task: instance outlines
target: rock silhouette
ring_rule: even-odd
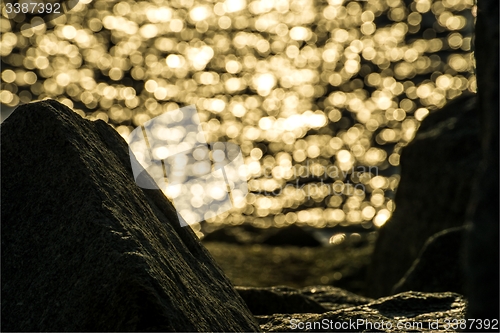
[[[85,120],[65,106],[55,101],[49,100],[20,106],[1,126],[2,214],[2,331],[258,331],[259,327],[246,305],[189,227],[181,228],[174,208],[159,190],[142,190],[134,182],[126,142],[105,122]]]
[[[463,225],[467,204],[470,198],[473,177],[479,164],[480,152],[480,143],[478,138],[479,122],[475,109],[475,96],[465,96],[452,101],[442,109],[434,112],[425,118],[417,132],[415,139],[403,150],[401,157],[401,180],[395,197],[396,209],[393,216],[380,230],[367,277],[367,295],[371,297],[379,297],[391,294],[391,289],[404,275],[418,256],[426,240],[434,234],[442,230]]]
[[[284,227],[279,227],[259,228],[246,224],[237,226],[225,226],[208,234],[203,238],[203,242],[219,242],[237,244],[241,245],[248,244],[263,244],[275,246],[317,247],[323,244],[309,232],[303,228],[294,224]]]
[[[302,228],[294,224],[283,228],[279,228],[272,234],[263,241],[263,244],[271,245],[276,246],[285,246],[287,245],[303,247],[314,247],[321,246],[321,242],[314,237],[314,236],[307,232]]]

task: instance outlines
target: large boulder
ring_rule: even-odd
[[[1,275],[2,297],[2,331],[258,331],[259,327],[243,301],[190,228],[180,226],[175,209],[159,190],[144,190],[135,185],[126,142],[105,122],[85,120],[68,108],[55,101],[49,100],[20,106],[1,126],[2,268]]]
[[[475,96],[463,96],[451,102],[442,109],[434,112],[424,119],[413,141],[403,149],[401,157],[401,180],[395,197],[396,209],[392,218],[380,229],[367,277],[367,296],[376,297],[389,295],[393,286],[403,277],[419,254],[424,244],[429,237],[442,230],[463,225],[464,218],[472,187],[472,178],[476,171],[480,157],[480,143],[478,137],[479,122],[475,109]]]

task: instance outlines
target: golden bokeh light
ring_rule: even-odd
[[[33,28],[20,30],[30,22],[10,22],[3,7],[0,20],[1,96],[2,108],[10,109],[33,100],[52,98],[59,100],[87,118],[105,120],[125,139],[134,128],[159,115],[186,105],[195,105],[199,112],[207,142],[228,141],[241,146],[250,193],[245,202],[226,214],[210,218],[209,222],[233,224],[252,223],[259,226],[283,226],[295,223],[320,227],[349,223],[380,227],[390,218],[394,209],[392,198],[399,180],[400,149],[413,139],[421,121],[453,99],[476,90],[471,51],[474,0],[416,0],[406,5],[403,0],[355,1],[331,0],[323,2],[308,0],[230,0],[207,2],[198,0],[110,1],[83,1],[66,15]],[[195,195],[190,202],[197,207],[203,204]],[[219,198],[223,193],[211,190],[210,197]],[[165,156],[166,152],[158,149],[156,156]],[[329,241],[335,243],[343,241],[340,236]],[[208,190],[194,188],[195,194]],[[171,196],[179,195],[173,187]]]

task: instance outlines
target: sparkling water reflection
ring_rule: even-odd
[[[104,1],[82,1],[70,12],[49,23],[28,29],[22,15],[10,22],[2,4],[0,57],[2,62],[0,100],[4,109],[37,99],[56,98],[83,116],[106,121],[125,138],[137,127],[159,115],[191,104],[197,106],[207,142],[230,142],[240,146],[248,173],[249,194],[245,205],[211,219],[209,223],[238,225],[247,222],[261,227],[297,224],[322,227],[346,224],[383,225],[395,209],[393,196],[399,182],[398,169],[400,151],[414,136],[420,122],[429,114],[465,92],[476,90],[471,53],[471,34],[473,22],[473,0],[413,1],[404,0],[330,1],[296,0],[253,1],[233,0],[208,2],[196,0]],[[326,170],[334,166],[339,172],[332,176]],[[357,167],[366,167],[369,171],[359,172]]]

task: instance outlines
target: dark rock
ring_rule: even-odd
[[[397,207],[391,220],[381,227],[367,276],[367,296],[378,297],[390,294],[393,285],[401,279],[417,257],[427,239],[434,234],[445,229],[463,225],[465,213],[472,186],[471,180],[477,168],[479,159],[478,121],[475,109],[475,97],[465,96],[452,101],[441,110],[431,113],[422,123],[414,140],[403,150],[401,158],[401,179],[395,199]]]
[[[466,294],[469,302],[467,319],[499,319],[499,313],[499,213],[499,73],[499,2],[480,0],[477,4],[477,18],[475,40],[475,49],[478,98],[477,112],[481,121],[481,133],[480,131],[482,160],[476,174],[474,187],[468,209],[467,216],[468,229],[465,243],[466,251],[465,269],[467,281]]]
[[[247,307],[190,228],[180,226],[174,208],[159,190],[141,190],[134,182],[126,143],[106,122],[85,120],[58,102],[50,100],[21,106],[1,125],[2,206],[2,270],[1,274],[2,296],[2,331],[254,331],[260,329]]]
[[[267,237],[263,242],[263,244],[277,246],[286,246],[284,245],[303,247],[317,247],[322,245],[320,241],[318,240],[312,235],[302,228],[294,224],[286,227],[281,228],[277,228],[274,233]]]
[[[370,303],[353,307],[339,309],[321,314],[276,314],[265,316],[257,316],[262,330],[268,332],[313,331],[318,332],[452,332],[457,330],[445,327],[456,320],[464,319],[466,303],[461,295],[448,292],[436,293],[406,292],[400,294],[379,299]]]
[[[302,294],[295,289],[287,287],[272,287],[266,288],[244,287],[236,287],[236,289],[247,305],[251,312],[255,315],[266,315],[278,313],[286,313],[290,314],[295,313],[323,313],[328,311],[327,309],[311,298]]]
[[[462,263],[463,259],[461,253],[465,227],[456,227],[439,232],[428,239],[423,248],[419,256],[405,275],[393,288],[393,294],[408,291],[440,292],[449,291],[464,294]]]
[[[279,227],[258,228],[248,224],[237,226],[224,226],[214,231],[210,232],[203,238],[203,242],[219,242],[243,245],[252,244],[260,244],[276,246],[318,247],[322,246],[322,242],[316,238],[311,230],[306,230],[305,228],[294,225],[278,228]]]
[[[223,226],[216,230],[209,232],[204,231],[206,234],[202,241],[205,242],[218,242],[242,245],[248,244],[252,244],[261,243],[267,236],[265,233],[266,229],[258,228],[253,226],[249,224],[244,224],[237,226]]]
[[[239,233],[234,230],[238,227],[230,228],[223,227],[219,229],[212,232],[208,234],[203,238],[203,242],[220,242],[224,243],[237,244],[241,245],[246,243],[246,239],[242,240],[239,236]]]
[[[458,294],[449,292],[435,293],[407,292],[396,295],[375,300],[356,295],[341,289],[329,286],[311,286],[300,289],[286,287],[254,288],[242,287],[236,288],[258,319],[262,330],[272,332],[307,331],[348,332],[393,332],[397,331],[432,332],[447,332],[456,331],[449,326],[455,320],[460,320],[464,318],[466,305],[464,298]]]

